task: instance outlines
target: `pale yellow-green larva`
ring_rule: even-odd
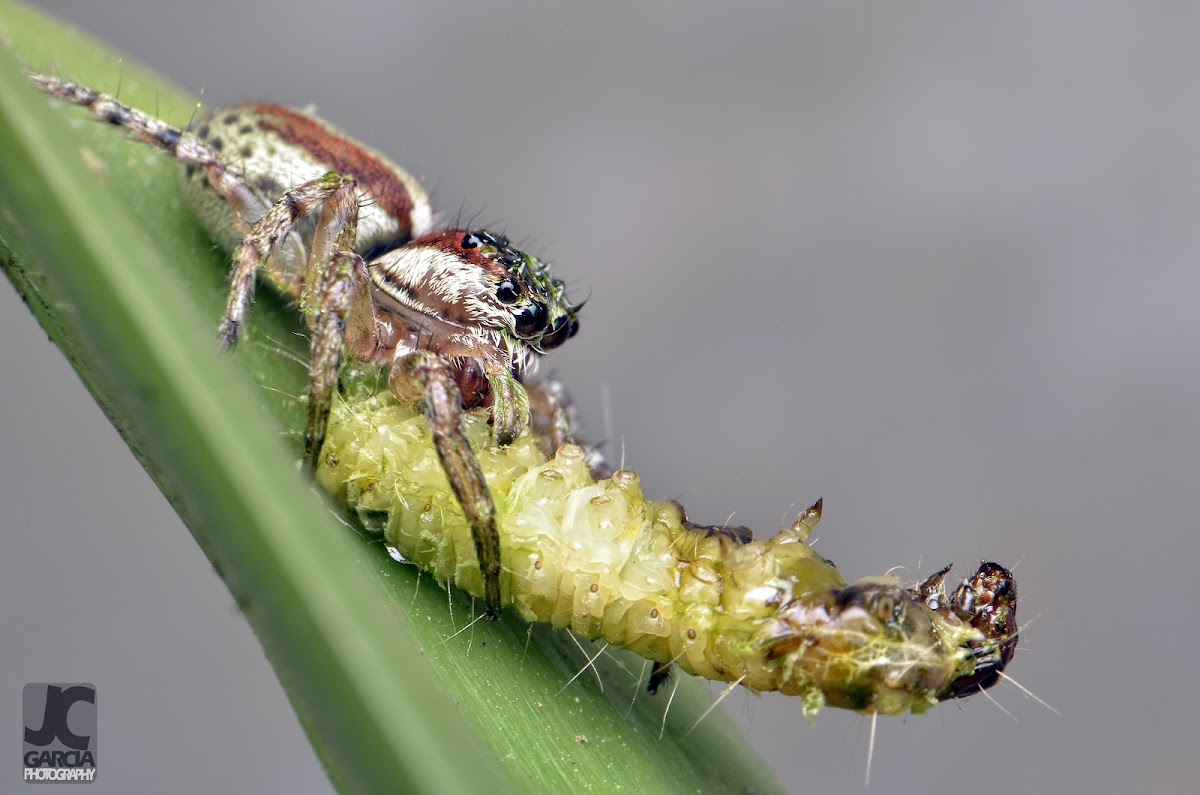
[[[942,571],[913,591],[892,576],[865,579],[851,585],[805,542],[820,517],[819,503],[774,538],[746,543],[731,534],[688,524],[677,503],[647,500],[636,473],[622,470],[599,482],[593,479],[581,448],[566,444],[548,461],[528,430],[509,447],[494,446],[484,412],[469,412],[464,425],[497,506],[501,546],[503,603],[531,622],[542,622],[623,647],[657,663],[673,663],[689,674],[797,696],[807,716],[828,705],[881,714],[921,713],[943,698],[967,695],[992,684],[1014,647],[1015,583],[1009,605],[1000,593],[968,578],[950,600],[941,587]],[[429,425],[419,410],[397,403],[390,395],[362,393],[335,406],[318,472],[319,483],[408,561],[477,597],[484,593],[472,535],[431,443]]]

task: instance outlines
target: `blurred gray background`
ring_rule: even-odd
[[[852,578],[903,565],[910,579],[952,560],[968,571],[982,556],[1018,566],[1022,621],[1032,621],[1010,673],[1062,711],[1058,716],[1006,686],[992,692],[1015,721],[982,696],[911,719],[880,721],[871,789],[906,793],[987,788],[1108,792],[1187,790],[1200,773],[1195,740],[1200,707],[1191,579],[1200,560],[1200,92],[1200,5],[1111,3],[773,4],[363,2],[41,2],[215,103],[251,99],[318,105],[320,113],[424,177],[444,211],[475,213],[553,261],[576,294],[590,294],[582,333],[550,361],[577,396],[594,436],[608,436],[654,496],[680,498],[698,521],[734,520],[768,534],[818,495],[827,499],[818,548]],[[97,682],[104,765],[92,792],[329,792],[329,787],[248,627],[196,546],[10,289],[0,285],[0,484],[5,550],[0,562],[0,791],[16,790],[17,707],[25,681]],[[726,702],[783,782],[798,793],[862,790],[869,723],[856,715],[825,712],[811,729],[788,699],[737,693]],[[129,567],[130,556],[167,565]]]

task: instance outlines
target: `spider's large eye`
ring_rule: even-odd
[[[482,241],[479,236],[472,232],[469,232],[464,235],[461,241],[461,247],[467,250],[476,248],[482,244]]]
[[[517,286],[512,281],[505,279],[499,286],[496,291],[496,297],[503,304],[510,305],[516,302],[520,296],[520,292]]]
[[[564,317],[560,317],[548,333],[541,338],[539,346],[542,350],[549,350],[558,347],[578,331],[578,321]]]
[[[518,336],[525,338],[533,337],[545,329],[548,316],[547,308],[542,302],[532,301],[529,305],[514,315],[514,327]]]

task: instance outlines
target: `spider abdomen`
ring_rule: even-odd
[[[246,227],[257,222],[286,191],[333,172],[355,179],[360,201],[355,250],[364,254],[394,247],[431,231],[434,215],[428,194],[412,175],[376,151],[352,139],[319,118],[301,111],[269,103],[249,103],[219,107],[195,123],[195,135],[218,155],[247,188],[240,224],[229,203],[210,186],[206,169],[193,165],[184,167],[184,187],[198,217],[217,243],[231,252],[245,236]],[[287,275],[302,273],[307,246],[317,222],[316,213],[300,221],[290,239],[272,258],[272,266]],[[279,280],[285,292],[295,293],[298,288],[284,278]]]

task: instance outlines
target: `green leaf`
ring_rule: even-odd
[[[305,342],[297,313],[262,290],[252,312],[249,336],[233,357],[216,353],[215,328],[224,300],[225,256],[216,250],[187,210],[171,160],[89,119],[79,109],[58,107],[29,87],[11,53],[0,49],[0,265],[181,516],[242,607],[336,785],[344,791],[612,790],[773,791],[779,789],[732,723],[718,710],[704,716],[713,702],[704,682],[683,681],[664,723],[665,696],[640,695],[644,660],[608,651],[572,682],[598,648],[544,627],[531,627],[514,616],[471,624],[473,605],[389,558],[381,546],[348,529],[296,471],[303,407]],[[196,103],[172,86],[89,39],[24,6],[0,0],[0,36],[27,65],[89,84],[176,123],[187,123]]]

